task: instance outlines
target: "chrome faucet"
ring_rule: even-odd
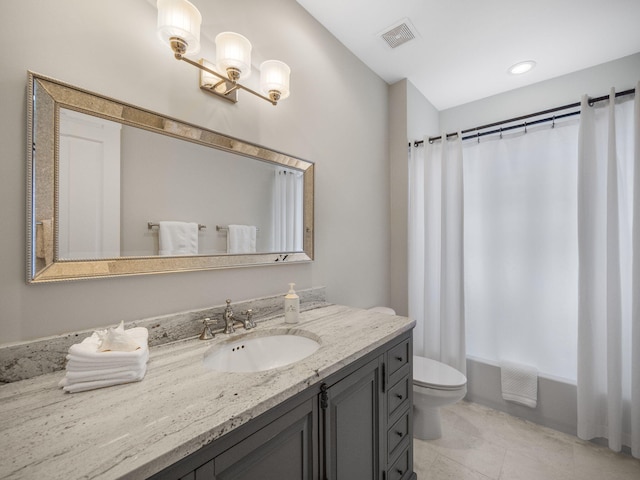
[[[223,313],[224,326],[223,333],[226,334],[230,334],[235,332],[234,323],[237,321],[241,323],[246,331],[247,330],[257,327],[253,319],[253,310],[251,309],[241,312],[241,315],[246,315],[246,318],[240,318],[236,319],[233,311],[231,307],[231,299],[226,299],[226,307]],[[211,322],[210,318],[204,318],[203,320],[204,328],[199,337],[200,340],[208,340],[214,338],[215,334],[221,332],[218,330],[214,333],[211,327],[213,322]]]
[[[226,303],[227,305],[223,314],[223,319],[225,323],[224,334],[230,334],[235,332],[235,329],[233,325],[234,321],[234,313],[231,307],[231,300],[227,298]]]

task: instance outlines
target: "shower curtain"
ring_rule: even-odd
[[[633,101],[628,96],[591,107],[584,98],[580,118],[573,117],[508,135],[488,137],[480,141],[440,141],[410,150],[409,174],[409,314],[417,323],[414,333],[414,352],[448,363],[464,372],[465,353],[490,362],[508,360],[535,365],[541,373],[578,383],[578,435],[584,439],[607,437],[611,448],[617,451],[628,444],[634,456],[640,458],[640,98]],[[462,168],[464,155],[464,192]]]
[[[585,96],[582,101],[579,142],[578,198],[579,290],[578,321],[578,436],[583,439],[606,438],[612,451],[620,451],[623,444],[631,446],[633,456],[640,458],[640,145],[640,101],[636,92],[636,100],[617,103],[612,89],[607,107],[590,107]],[[640,93],[640,81],[635,91]]]
[[[578,268],[577,241],[577,146],[579,118],[572,117],[549,123],[517,130],[501,137],[497,134],[463,142],[465,186],[465,262],[467,355],[483,362],[498,364],[502,361],[510,361],[537,368],[540,373],[575,382],[577,358],[577,290]]]
[[[303,176],[301,172],[278,167],[275,172],[274,202],[273,251],[280,252],[294,252],[303,250]]]
[[[449,141],[444,133],[441,140],[431,143],[425,137],[424,148],[413,149],[410,157],[409,224],[409,314],[417,323],[414,338],[414,350],[416,354],[441,361],[466,374],[463,245],[463,223],[464,215],[461,135],[459,134]]]

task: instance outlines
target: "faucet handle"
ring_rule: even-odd
[[[210,327],[210,318],[204,318],[203,320],[204,328],[202,332],[199,337],[200,340],[206,340],[213,339],[214,335]]]
[[[243,315],[247,315],[246,326],[247,329],[256,327],[256,324],[253,319],[253,310],[249,309],[240,313]]]

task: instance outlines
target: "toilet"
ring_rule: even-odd
[[[413,355],[413,383],[414,417],[413,421],[414,431],[414,437],[424,440],[433,440],[441,437],[440,407],[458,402],[466,395],[467,390],[466,386],[467,378],[459,371],[450,366],[435,360]]]
[[[413,401],[414,405],[413,428],[414,437],[423,440],[433,440],[441,437],[440,407],[456,403],[466,396],[467,388],[467,380],[464,374],[452,367],[436,360],[414,355],[413,360]],[[395,315],[395,311],[387,307],[374,307],[368,310]]]

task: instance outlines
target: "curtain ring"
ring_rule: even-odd
[[[553,115],[552,122],[552,128],[555,128],[555,115]]]
[[[480,134],[478,130],[477,132],[477,142],[479,145],[480,141]]]
[[[503,137],[503,134],[502,127],[500,127],[500,139],[504,138]]]
[[[525,120],[524,125],[524,129],[525,127],[524,132],[526,135],[527,131],[527,123]]]

